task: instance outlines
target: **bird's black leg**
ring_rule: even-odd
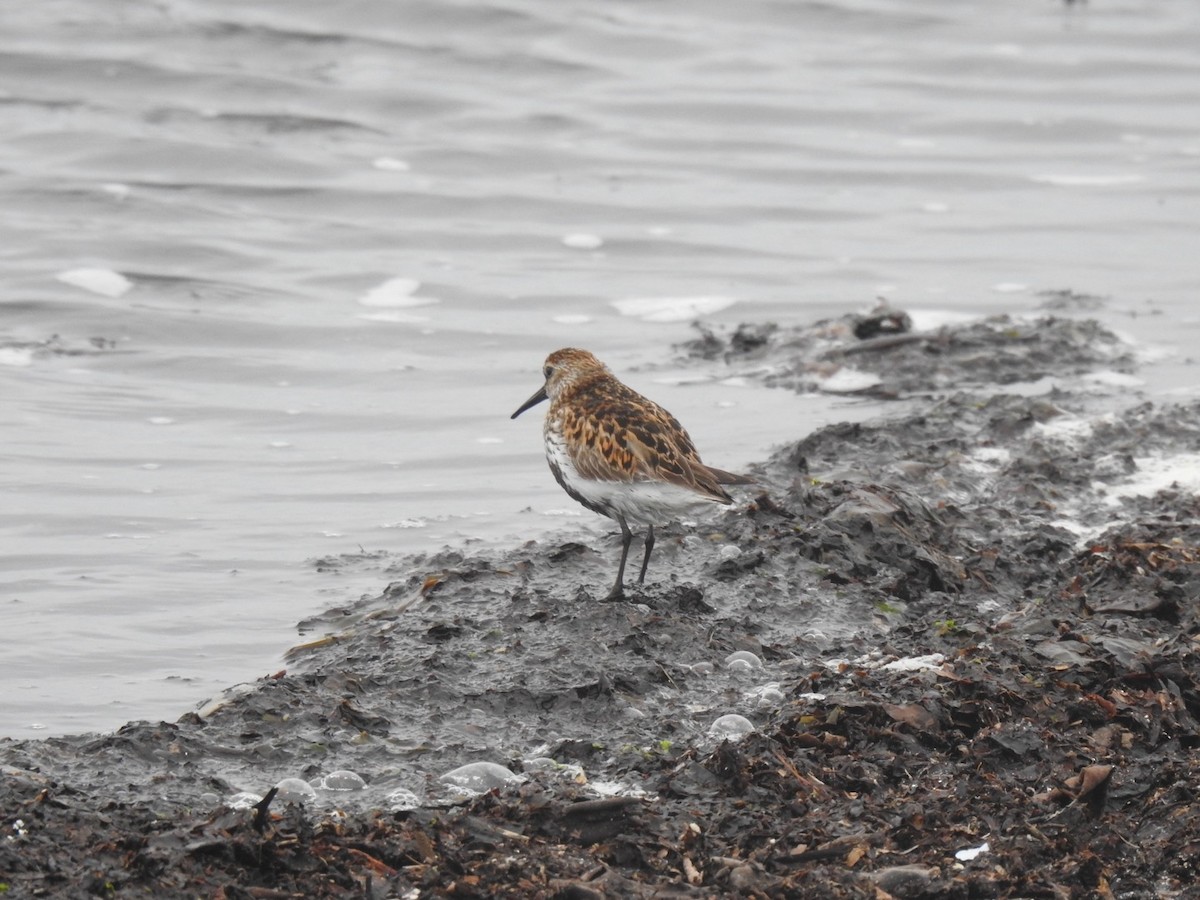
[[[644,583],[644,579],[655,540],[654,528],[651,524],[648,528],[645,544],[644,556],[638,581],[640,584]]]
[[[624,596],[623,589],[623,578],[628,554],[633,536],[624,517],[616,515],[616,519],[622,530],[622,552],[615,584],[605,599],[612,600],[620,599]]]

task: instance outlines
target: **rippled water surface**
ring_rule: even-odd
[[[907,309],[975,313],[1036,308],[1039,290],[1069,288],[1112,298],[1097,314],[1154,352],[1145,390],[1152,397],[1194,390],[1190,362],[1200,331],[1196,233],[1200,204],[1200,7],[1191,0],[957,2],[898,0],[695,2],[268,2],[51,0],[5,8],[0,36],[0,412],[5,460],[0,476],[4,679],[0,734],[25,735],[111,728],[130,718],[173,718],[222,687],[278,669],[298,619],[382,585],[378,566],[321,573],[314,558],[367,551],[409,552],[477,539],[514,542],[562,527],[604,529],[576,511],[544,470],[537,417],[507,418],[537,385],[541,358],[559,345],[584,345],[680,416],[711,463],[735,469],[828,420],[867,413],[857,405],[742,386],[723,369],[681,370],[670,346],[690,336],[694,310],[717,327],[747,320],[805,321],[868,306],[880,295]]]

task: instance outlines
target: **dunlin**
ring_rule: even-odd
[[[567,347],[550,354],[542,368],[546,383],[515,411],[512,418],[547,399],[551,400],[544,422],[544,437],[547,460],[556,480],[573,499],[592,511],[616,520],[622,531],[622,551],[616,579],[607,599],[623,597],[624,571],[633,536],[629,524],[647,526],[644,555],[638,582],[643,583],[655,540],[654,527],[708,502],[733,503],[721,485],[754,483],[751,479],[708,466],[701,460],[689,435],[669,412],[622,383],[591,352]]]

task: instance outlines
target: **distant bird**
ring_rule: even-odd
[[[591,352],[566,347],[550,354],[542,368],[546,383],[515,411],[511,419],[548,398],[550,405],[544,421],[544,437],[547,460],[556,480],[571,497],[590,510],[614,519],[622,530],[622,552],[616,580],[606,599],[623,598],[624,571],[633,535],[629,523],[647,526],[644,555],[638,582],[643,583],[655,540],[654,523],[664,523],[709,501],[729,505],[733,500],[720,485],[751,484],[753,480],[703,464],[688,433],[669,412],[619,381]]]

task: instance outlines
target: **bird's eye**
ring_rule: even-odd
[[[547,380],[551,377],[555,370],[554,370],[553,366],[548,365],[544,367],[544,376]]]

